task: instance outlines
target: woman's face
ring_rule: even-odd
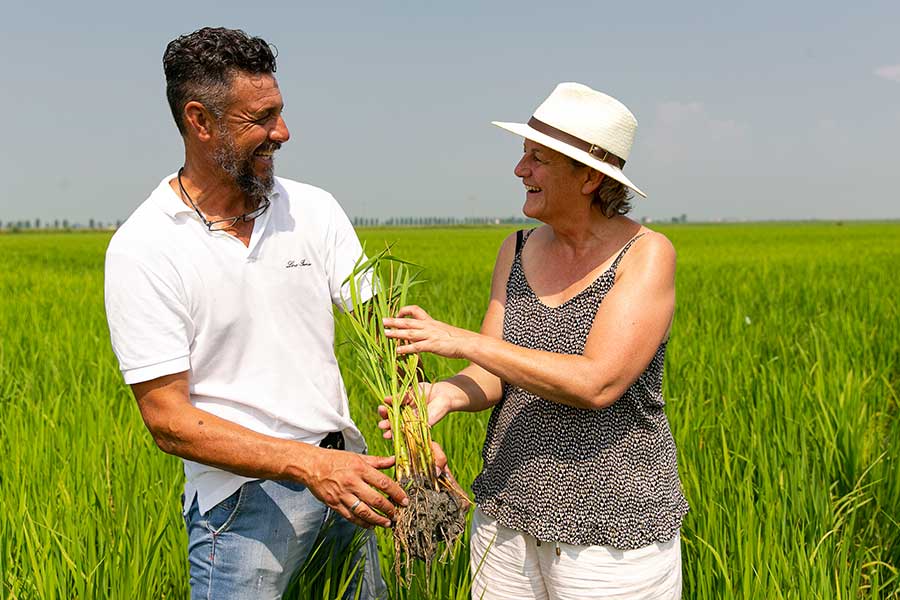
[[[577,200],[582,197],[582,189],[585,183],[584,172],[589,168],[576,166],[567,156],[531,140],[526,139],[524,143],[524,154],[516,166],[514,172],[517,177],[521,178],[526,190],[526,201],[522,211],[526,216],[544,221],[549,217],[565,213],[576,206]]]

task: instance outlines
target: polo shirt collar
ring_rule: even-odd
[[[177,177],[177,172],[164,178],[160,183],[154,196],[155,201],[158,207],[166,214],[174,219],[181,213],[194,213],[193,209],[182,201],[170,186],[169,182]]]
[[[155,203],[162,211],[173,219],[176,219],[178,215],[186,213],[190,215],[196,215],[194,209],[184,202],[175,192],[170,185],[169,182],[176,178],[179,173],[175,172],[164,178],[160,183],[154,196]],[[281,183],[276,179],[272,190],[269,194],[269,199],[271,203],[280,195]]]

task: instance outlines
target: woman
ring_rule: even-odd
[[[619,101],[580,84],[563,83],[538,107],[528,124],[494,123],[524,138],[524,155],[514,169],[527,190],[523,213],[545,225],[509,236],[501,246],[494,271],[491,296],[480,334],[439,323],[417,306],[404,307],[395,318],[384,320],[387,336],[406,341],[398,353],[430,352],[440,356],[469,359],[470,365],[455,376],[428,386],[430,419],[433,424],[452,411],[478,411],[493,407],[483,451],[484,467],[473,484],[476,506],[471,533],[472,597],[499,598],[679,598],[681,591],[680,525],[688,507],[678,479],[675,447],[663,409],[662,378],[665,349],[674,312],[675,251],[668,239],[628,218],[629,189],[644,195],[622,172],[638,123]]]

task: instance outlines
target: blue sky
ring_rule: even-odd
[[[491,120],[525,121],[559,81],[578,81],[617,97],[634,111],[640,124],[626,172],[650,197],[637,200],[634,215],[664,219],[686,213],[690,220],[900,218],[900,35],[900,2],[756,2],[738,6],[721,2],[650,3],[552,2],[396,2],[180,3],[164,0],[132,6],[116,2],[27,2],[6,7],[0,27],[0,49],[5,75],[0,94],[5,142],[0,148],[0,220],[55,219],[111,221],[127,217],[161,179],[182,164],[182,146],[165,102],[161,57],[168,40],[206,25],[237,26],[278,46],[278,78],[286,104],[285,118],[293,136],[278,155],[277,173],[331,190],[350,216],[519,216],[525,190],[511,172],[521,153],[521,139],[489,124]]]

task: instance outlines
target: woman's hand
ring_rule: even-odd
[[[452,393],[460,394],[460,389],[444,382],[433,384],[423,382],[419,384],[426,399],[428,414],[428,425],[433,426],[448,414],[452,410]],[[378,422],[378,427],[384,431],[383,437],[388,439],[392,437],[390,422],[387,417],[389,409],[387,405],[393,403],[393,398],[385,398],[385,404],[378,405],[378,413],[382,420]],[[407,405],[412,403],[412,398],[408,396],[404,401]]]
[[[426,352],[449,358],[466,358],[465,354],[467,346],[476,340],[478,334],[433,319],[420,307],[413,305],[400,308],[396,317],[383,319],[386,337],[400,340],[405,343],[398,346],[397,353],[401,355]]]

